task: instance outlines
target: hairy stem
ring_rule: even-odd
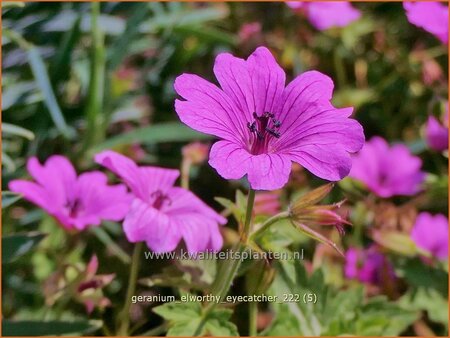
[[[253,337],[257,336],[257,317],[258,313],[257,302],[250,302],[249,305],[249,337]]]
[[[216,282],[219,282],[218,286],[213,293],[220,296],[220,300],[224,299],[228,292],[234,279],[236,276],[242,259],[231,259],[226,262],[223,270],[218,273],[216,277]],[[240,241],[235,245],[235,250],[240,258],[247,245],[251,228],[251,222],[255,197],[255,190],[250,190],[248,195],[247,202],[246,214],[242,234],[241,232]],[[203,311],[203,316],[202,320],[195,331],[194,336],[200,335],[207,320],[209,315],[218,304],[215,302],[210,302]]]
[[[132,297],[135,293],[138,274],[139,268],[140,256],[142,249],[144,243],[140,242],[135,245],[132,259],[132,263],[130,273],[124,308],[120,314],[121,321],[120,326],[118,331],[118,335],[123,336],[128,336],[130,314],[129,313],[131,302]]]

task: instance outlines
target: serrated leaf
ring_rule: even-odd
[[[201,314],[201,307],[199,303],[195,302],[170,302],[153,308],[154,312],[162,317],[167,320],[175,322],[184,321],[188,321],[200,316]]]
[[[199,318],[192,318],[191,320],[178,322],[172,325],[169,329],[167,333],[168,338],[169,337],[178,336],[183,336],[185,337],[190,336],[194,336],[195,332],[201,321],[201,319]]]

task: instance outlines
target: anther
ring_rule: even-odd
[[[280,133],[279,132],[269,128],[270,127],[266,127],[265,129],[268,133],[277,138],[281,137],[280,136]]]

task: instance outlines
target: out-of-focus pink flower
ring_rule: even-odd
[[[255,194],[254,213],[256,215],[274,215],[281,210],[280,199],[280,191],[272,191],[270,192],[259,192]]]
[[[443,81],[444,77],[442,69],[438,62],[436,62],[436,60],[428,58],[423,59],[422,68],[422,75],[424,83],[429,86],[436,82],[441,81]]]
[[[191,192],[179,187],[174,187],[175,180],[179,177],[179,171],[177,170],[146,166],[140,167],[130,159],[113,151],[105,151],[95,156],[95,161],[118,175],[128,185],[134,196],[130,211],[125,218],[123,225],[125,234],[130,242],[138,242],[145,241],[150,249],[156,252],[168,252],[174,250],[183,238],[189,253],[195,253],[207,250],[219,251],[223,241],[218,225],[226,223],[226,219],[219,215]]]
[[[241,26],[240,29],[238,33],[239,39],[242,43],[248,40],[255,35],[261,32],[261,23],[259,22],[249,22],[251,23],[246,23]]]
[[[108,185],[106,175],[98,171],[86,172],[77,177],[75,170],[69,160],[62,156],[55,155],[48,158],[43,166],[34,156],[27,161],[27,170],[36,182],[24,180],[14,180],[10,182],[9,189],[14,192],[23,194],[24,198],[35,204],[53,216],[67,229],[73,229],[82,230],[89,226],[100,225],[102,220],[120,221],[129,210],[132,196],[128,194],[124,185]]]
[[[434,256],[440,259],[444,260],[448,258],[448,230],[449,226],[447,217],[441,214],[432,215],[427,212],[423,212],[418,215],[411,233],[411,237],[417,246],[429,252]]]
[[[449,131],[447,126],[442,124],[438,119],[433,116],[429,116],[425,129],[425,133],[426,141],[429,147],[437,151],[443,151],[448,149],[449,135]],[[448,112],[445,118],[448,122]]]
[[[363,249],[351,248],[346,251],[346,261],[344,271],[346,278],[352,279],[356,279],[363,283],[373,284],[377,285],[380,284],[388,278],[394,278],[395,276],[392,266],[383,254],[379,252],[376,246],[372,246],[367,249]]]
[[[367,141],[363,148],[358,154],[354,156],[353,166],[349,176],[361,181],[373,192],[380,197],[387,198],[396,195],[413,195],[420,191],[425,175],[420,169],[422,162],[420,158],[412,155],[407,147],[399,144],[389,147],[388,143],[381,137],[374,137],[369,141]]]
[[[186,145],[182,148],[182,152],[183,158],[187,160],[192,164],[200,164],[206,161],[210,147],[208,144],[206,144],[199,142],[194,142]]]
[[[175,100],[175,109],[182,122],[199,131],[217,136],[221,139],[211,147],[209,162],[224,179],[240,179],[246,174],[251,187],[256,190],[275,190],[284,186],[289,178],[292,162],[297,162],[317,176],[332,181],[337,181],[348,175],[352,163],[350,154],[359,151],[363,144],[364,137],[361,125],[355,120],[349,118],[354,108],[336,109],[330,102],[333,90],[333,82],[328,76],[316,71],[305,72],[285,87],[285,74],[268,49],[260,46],[246,61],[223,52],[217,56],[214,67],[214,72],[222,89],[194,74],[183,74],[176,79],[174,87],[176,91],[184,100]]]
[[[314,27],[319,30],[325,30],[334,27],[344,27],[356,20],[360,18],[361,14],[359,10],[353,7],[350,2],[341,1],[319,2],[311,2],[289,1],[286,5],[296,10],[304,10],[309,20]]]
[[[418,1],[416,2],[404,2],[403,5],[409,22],[419,27],[436,36],[442,43],[447,44],[448,42],[448,21],[449,11],[447,6],[440,2]]]

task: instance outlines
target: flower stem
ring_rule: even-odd
[[[264,233],[266,231],[274,224],[281,220],[283,220],[289,218],[289,212],[285,211],[271,217],[264,222],[260,228],[253,233],[250,237],[253,239],[258,237]]]
[[[223,269],[217,274],[215,282],[219,282],[218,286],[214,288],[214,294],[219,296],[221,301],[226,296],[233,281],[236,276],[242,259],[229,259]],[[251,222],[255,196],[255,190],[250,190],[248,195],[246,213],[244,225],[240,240],[235,247],[235,252],[239,255],[238,258],[242,257],[242,253],[245,249],[247,245],[251,228]],[[200,335],[209,315],[218,304],[215,302],[210,302],[203,311],[203,316],[202,320],[195,331],[194,336]]]
[[[181,167],[181,186],[186,189],[188,190],[189,188],[189,182],[191,165],[191,161],[187,159],[183,159]]]
[[[132,263],[130,273],[124,308],[120,314],[121,320],[122,320],[118,331],[118,335],[123,336],[128,336],[129,322],[130,316],[129,312],[131,304],[131,299],[135,292],[139,268],[140,256],[143,246],[143,242],[139,242],[135,246],[132,259]]]
[[[257,318],[258,312],[257,303],[255,302],[250,302],[249,305],[249,337],[253,337],[257,336]]]

